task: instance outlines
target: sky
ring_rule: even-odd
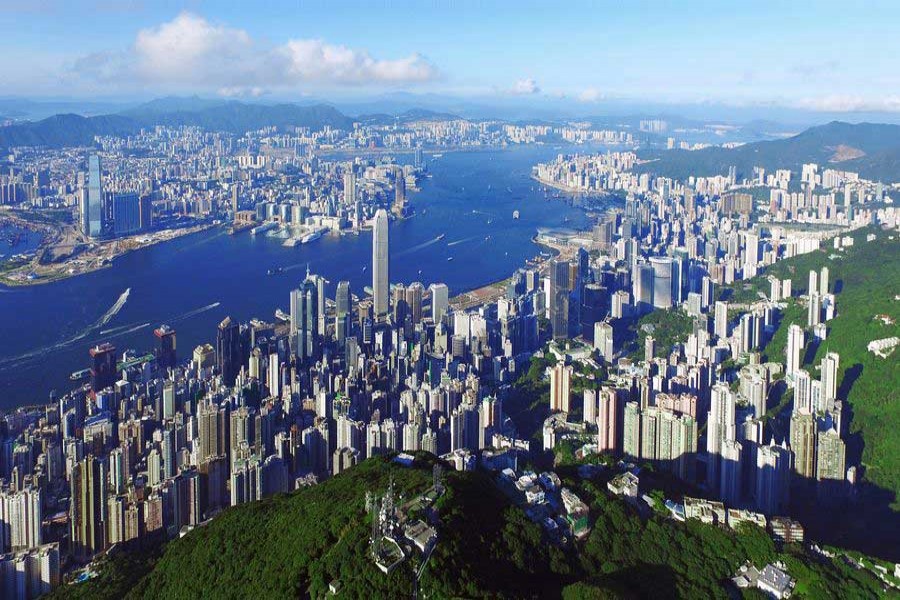
[[[679,104],[719,103],[734,106],[779,106],[814,111],[900,113],[900,38],[895,31],[900,19],[900,2],[815,2],[609,1],[373,1],[368,2],[312,1],[220,2],[158,0],[0,0],[0,95],[39,98],[150,98],[169,94],[278,99],[363,97],[400,91],[484,99],[515,99],[538,102],[560,98],[587,105],[620,99]]]

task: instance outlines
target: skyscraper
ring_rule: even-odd
[[[218,326],[217,336],[216,355],[217,365],[227,386],[233,385],[240,369],[241,357],[240,344],[240,325],[228,316]]]
[[[570,380],[573,370],[572,366],[567,366],[563,362],[559,362],[550,370],[550,407],[551,411],[569,412],[570,396]]]
[[[442,283],[435,283],[430,286],[431,295],[432,319],[435,323],[439,323],[449,308],[449,291],[447,285]]]
[[[107,491],[107,476],[104,462],[90,455],[73,465],[71,480],[72,493],[70,502],[72,537],[74,554],[81,559],[87,559],[105,548],[104,516]]]
[[[376,321],[383,321],[387,319],[389,308],[389,282],[388,261],[389,257],[388,242],[388,213],[383,209],[379,209],[375,215],[373,235],[373,282],[372,286],[373,292],[373,308]]]
[[[104,343],[91,348],[89,351],[92,361],[91,372],[91,388],[95,393],[113,385],[116,379],[117,371],[116,367],[115,348],[112,344]]]
[[[598,451],[601,452],[607,451],[615,453],[618,449],[617,434],[618,412],[618,401],[615,389],[609,388],[602,388],[599,394],[599,399],[597,423],[598,427]]]
[[[569,307],[569,261],[555,259],[550,262],[549,281],[549,307],[551,328],[554,339],[560,339],[568,337]]]
[[[157,339],[157,349],[156,356],[159,367],[165,370],[173,367],[177,364],[176,345],[176,333],[174,329],[165,324],[154,330],[154,334]]]
[[[805,342],[803,329],[795,324],[791,324],[788,330],[788,338],[786,348],[786,375],[791,376],[802,367],[801,356]]]
[[[673,260],[669,257],[652,257],[649,262],[652,266],[653,280],[653,307],[660,308],[666,309],[672,307],[672,282]]]
[[[348,281],[340,281],[337,285],[335,300],[335,337],[338,342],[342,342],[347,336],[350,330],[351,316],[351,309],[352,299],[350,289],[350,285]]]
[[[319,305],[319,289],[313,276],[308,275],[298,289],[292,290],[290,303],[291,333],[291,343],[299,360],[303,363],[315,358],[319,349],[318,339]]]
[[[88,228],[85,233],[90,237],[95,238],[100,237],[103,233],[105,223],[104,198],[102,186],[102,174],[100,160],[98,154],[90,154],[88,162],[88,185],[87,202],[88,206],[87,217]]]
[[[838,354],[834,352],[828,352],[821,362],[822,400],[822,407],[826,410],[830,410],[834,407],[834,403],[837,398],[839,362],[840,358]]]
[[[598,350],[604,361],[608,363],[612,361],[614,354],[614,340],[613,327],[606,321],[595,323],[594,330],[594,340],[593,347]]]

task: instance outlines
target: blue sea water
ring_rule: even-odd
[[[186,358],[199,343],[214,342],[216,326],[227,314],[242,321],[255,317],[273,321],[276,308],[288,309],[289,291],[303,279],[307,267],[330,280],[330,295],[339,280],[349,280],[355,293],[362,295],[363,286],[371,285],[371,232],[355,236],[326,236],[310,244],[285,249],[280,239],[242,234],[231,236],[217,228],[120,256],[111,268],[54,283],[15,289],[0,287],[0,409],[47,401],[51,389],[62,393],[73,387],[68,374],[88,366],[88,347],[107,340],[120,349],[151,350],[154,344],[153,329],[164,322],[177,329],[178,356]],[[547,198],[530,175],[533,164],[553,158],[561,150],[547,146],[527,146],[514,149],[447,153],[428,164],[432,177],[422,181],[421,190],[409,196],[416,213],[412,218],[390,223],[390,281],[397,282],[446,283],[454,294],[504,278],[540,251],[530,240],[540,228],[583,228],[589,224],[584,212],[559,199]],[[281,267],[282,272],[267,276],[268,268]],[[520,219],[512,219],[513,210],[520,210]]]

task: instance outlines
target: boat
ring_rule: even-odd
[[[506,188],[508,193],[512,193],[512,191],[511,187],[507,186],[509,187]]]
[[[266,273],[267,275],[271,276],[273,275],[282,273],[283,271],[282,267],[272,267],[274,268],[269,268]]]
[[[73,381],[78,381],[86,378],[90,375],[91,371],[90,369],[85,369],[73,372],[70,376],[69,379]]]
[[[448,257],[447,260],[448,262],[453,260],[453,257]]]
[[[362,270],[364,273],[367,269],[367,265],[364,265],[362,269]]]
[[[438,236],[437,236],[436,240],[438,241],[442,240],[447,236],[445,235],[447,234],[443,233]]]
[[[432,154],[432,159],[438,159],[442,157],[443,155],[442,153]]]
[[[520,217],[520,213],[518,210],[514,210],[512,214],[513,219],[519,219]]]
[[[290,321],[290,316],[283,310],[279,308],[280,309],[276,309],[275,313],[275,318],[282,321]]]
[[[300,241],[302,244],[306,244],[316,240],[320,238],[326,233],[326,229],[322,228],[314,231],[303,236]]]

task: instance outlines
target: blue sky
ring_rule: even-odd
[[[521,96],[537,99],[563,97],[584,103],[623,98],[658,102],[785,106],[834,111],[900,111],[900,42],[895,30],[900,20],[900,2],[638,2],[405,2],[233,2],[0,0],[0,78],[4,95],[125,97],[196,93],[204,95],[294,97],[355,97],[399,90],[483,98]]]

